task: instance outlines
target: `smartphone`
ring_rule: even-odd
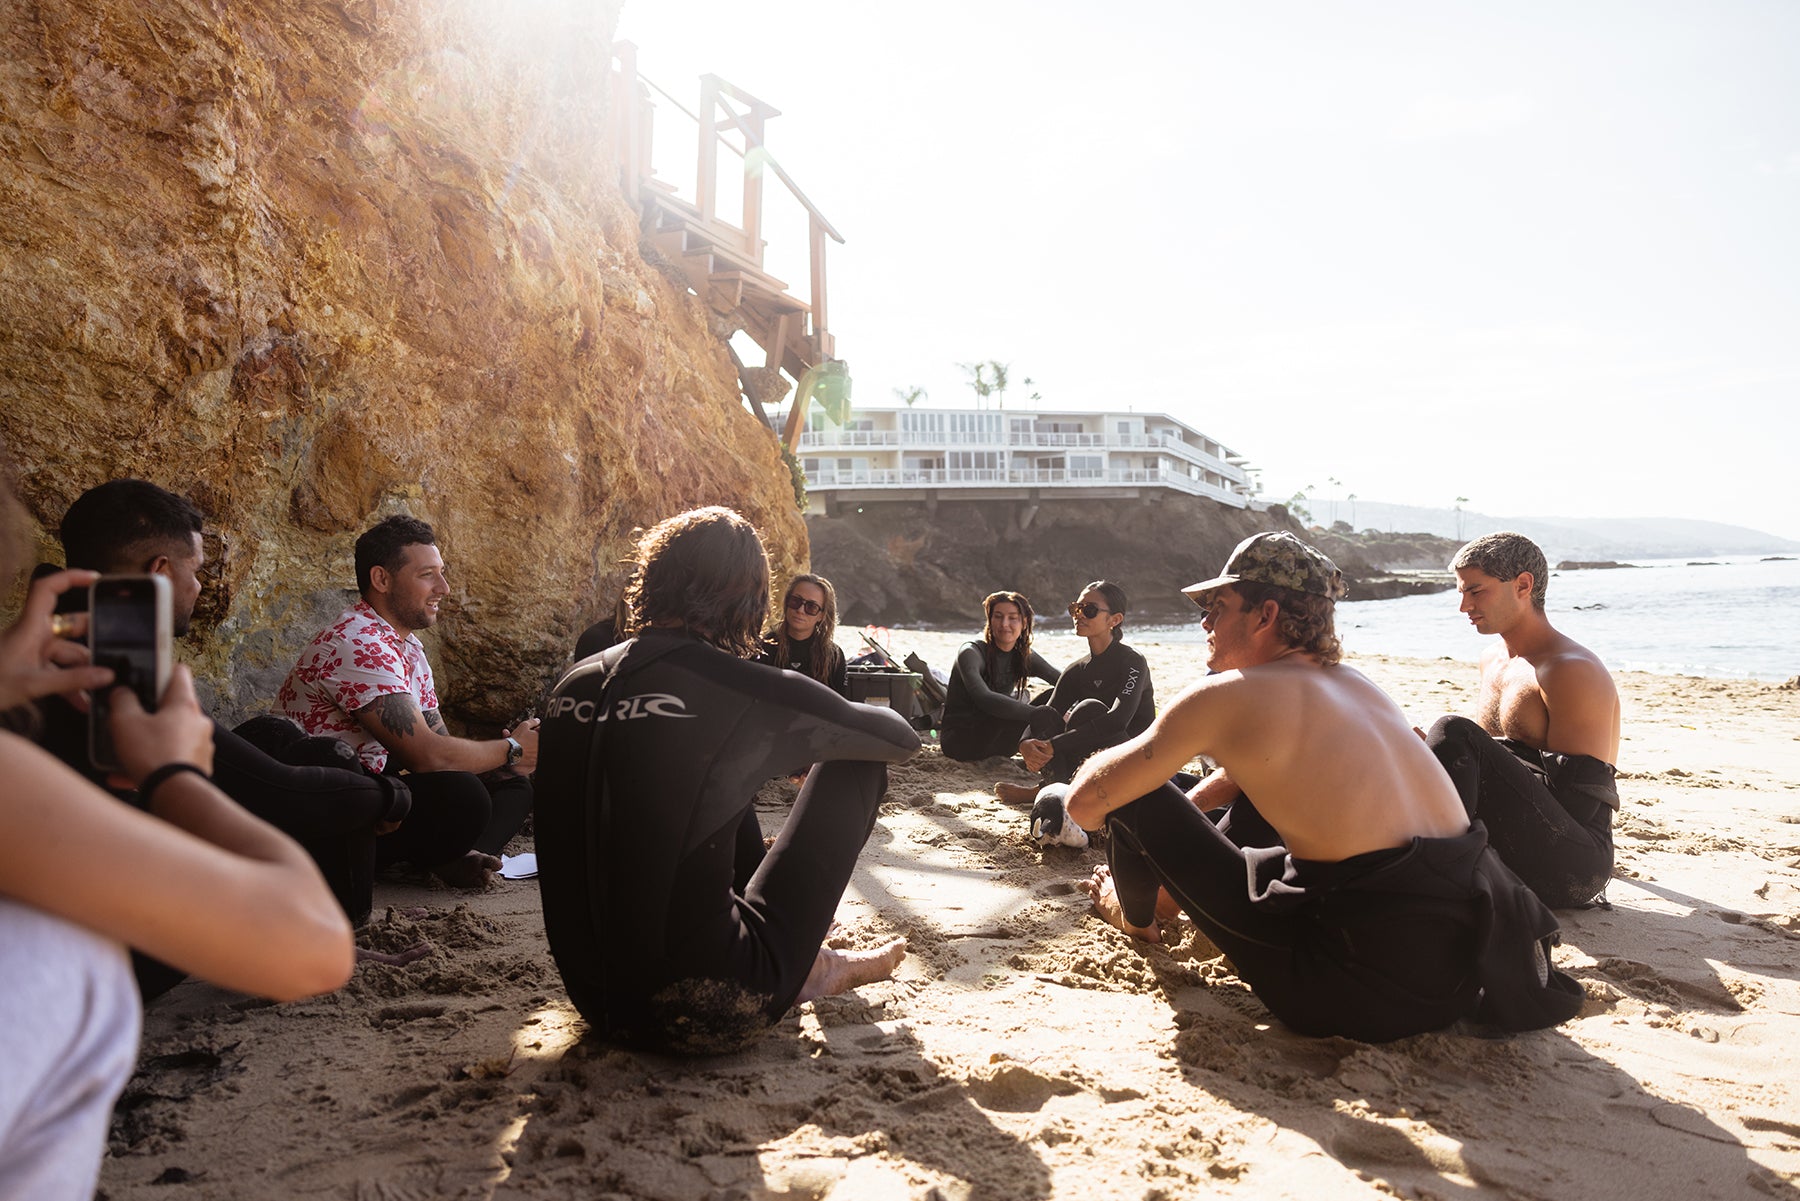
[[[89,645],[92,663],[115,670],[115,685],[93,694],[89,712],[89,749],[91,762],[98,771],[117,771],[120,767],[111,735],[109,693],[118,686],[130,687],[145,710],[154,712],[168,683],[171,670],[172,624],[171,590],[168,579],[162,575],[101,576],[89,589]]]

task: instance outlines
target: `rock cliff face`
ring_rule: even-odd
[[[1104,577],[1124,587],[1135,615],[1148,621],[1188,620],[1199,615],[1180,587],[1218,574],[1241,539],[1262,531],[1289,530],[1326,551],[1346,574],[1352,599],[1381,599],[1449,586],[1440,580],[1395,580],[1385,572],[1404,565],[1390,560],[1421,554],[1410,540],[1393,546],[1302,529],[1279,504],[1261,513],[1224,506],[1208,499],[1171,495],[1159,501],[1045,500],[1021,528],[1022,505],[1011,501],[942,502],[933,514],[922,505],[882,504],[808,519],[814,568],[834,581],[845,625],[918,623],[979,628],[982,597],[1003,587],[1025,593],[1038,613],[1056,619],[1085,583]]]
[[[1283,512],[1251,513],[1201,498],[1170,495],[1161,502],[1045,500],[1022,530],[1016,501],[946,501],[932,515],[921,505],[882,504],[834,517],[808,517],[814,567],[835,582],[845,623],[979,625],[982,597],[1002,587],[1025,593],[1039,613],[1057,615],[1087,581],[1108,578],[1124,587],[1134,612],[1156,621],[1194,616],[1194,606],[1179,592],[1180,586],[1216,575],[1237,543],[1254,532],[1277,529],[1299,530]]]
[[[205,597],[188,651],[224,719],[264,704],[302,643],[352,595],[351,543],[374,519],[404,509],[435,523],[457,593],[429,642],[447,712],[481,728],[515,715],[567,655],[576,632],[613,603],[633,528],[705,502],[734,505],[762,529],[779,576],[806,561],[807,539],[774,438],[741,407],[733,368],[699,300],[643,262],[635,217],[617,195],[604,134],[610,39],[619,3],[602,0],[557,27],[539,27],[549,7],[480,0],[347,0],[318,4],[207,0],[37,0],[0,9],[0,423],[46,558],[60,513],[85,487],[133,474],[190,496],[208,512],[221,576]]]

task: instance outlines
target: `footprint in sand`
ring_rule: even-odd
[[[1014,1113],[1032,1112],[1038,1110],[1053,1096],[1069,1095],[1080,1091],[1079,1086],[1061,1076],[1046,1076],[1025,1065],[1014,1063],[1002,1063],[989,1069],[979,1070],[968,1079],[966,1087],[976,1104],[990,1111]]]

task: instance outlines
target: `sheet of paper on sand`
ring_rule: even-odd
[[[1509,1038],[1461,1028],[1382,1045],[1300,1038],[1279,1027],[1189,923],[1175,925],[1166,949],[1134,942],[1096,920],[1074,885],[1105,852],[1029,845],[1023,812],[993,799],[994,780],[1026,778],[1005,761],[961,766],[930,750],[899,769],[840,915],[843,945],[870,945],[904,932],[913,949],[894,980],[797,1008],[757,1046],[737,1056],[688,1061],[624,1052],[585,1038],[545,948],[535,888],[498,886],[473,896],[402,880],[382,881],[365,943],[388,949],[428,938],[435,954],[401,969],[366,963],[339,995],[276,1007],[189,983],[150,1009],[140,1071],[121,1104],[102,1184],[107,1198],[796,1198],[1396,1198],[1800,1198],[1800,693],[1762,683],[1624,676],[1625,744],[1613,909],[1565,912],[1559,960],[1589,997],[1580,1016],[1557,1029]],[[1354,659],[1420,722],[1465,706],[1474,669],[1448,662]],[[1191,648],[1142,644],[1164,697],[1198,674]],[[948,664],[961,638],[894,631],[891,649]],[[757,802],[766,832],[779,827],[796,790],[779,780]],[[1053,661],[1074,657],[1072,640],[1047,635],[1038,644]]]

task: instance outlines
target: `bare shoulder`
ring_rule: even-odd
[[[1546,692],[1577,692],[1591,696],[1616,696],[1616,686],[1609,671],[1597,655],[1570,639],[1563,638],[1555,650],[1534,664],[1540,687]]]

